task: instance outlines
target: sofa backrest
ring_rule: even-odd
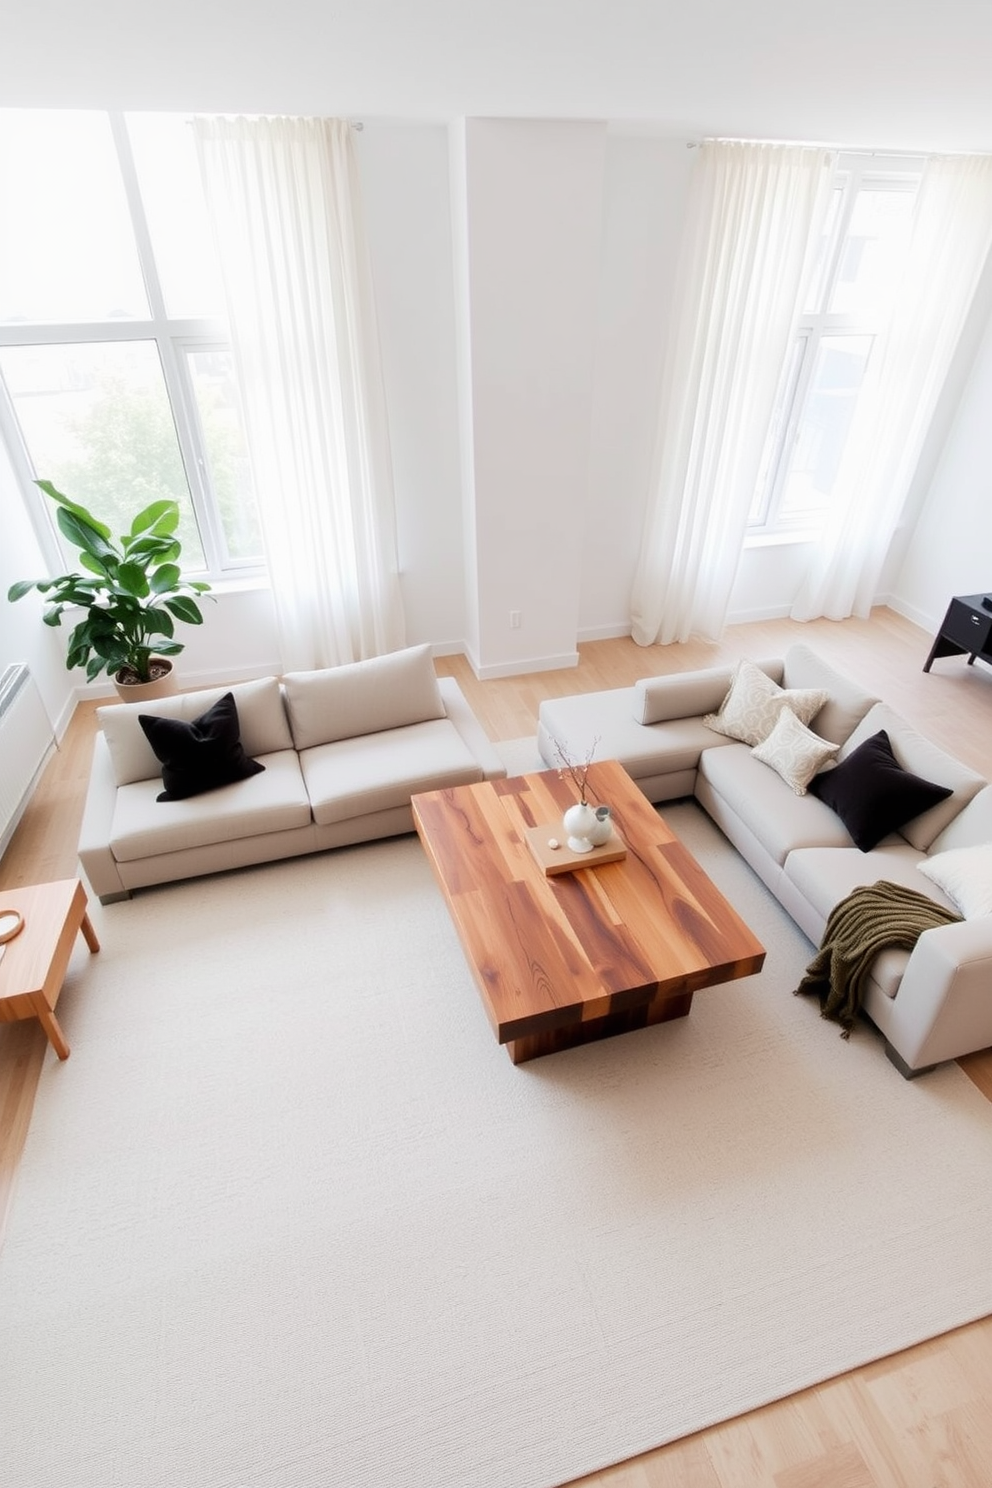
[[[654,724],[678,719],[693,718],[718,711],[729,690],[737,668],[737,663],[724,666],[650,677],[637,681],[633,689],[633,714],[635,721],[644,724]],[[779,659],[770,659],[754,663],[778,684],[782,682],[783,662]]]
[[[199,717],[230,691],[237,707],[241,741],[246,753],[252,758],[292,748],[293,744],[277,678],[267,677],[233,685],[180,694],[143,703],[108,705],[97,709],[97,717],[108,746],[117,786],[161,777],[162,769],[138,721],[139,714],[175,718],[189,722]]]
[[[882,730],[886,732],[898,765],[929,781],[950,788],[951,795],[901,827],[901,835],[919,851],[926,852],[949,825],[986,784],[984,778],[919,733],[886,704],[881,702],[875,704],[842,746],[838,758],[842,762],[863,742]]]
[[[992,785],[985,785],[968,801],[954,818],[930,844],[929,853],[933,855],[954,849],[992,844]]]
[[[829,694],[829,700],[812,719],[809,726],[815,734],[831,743],[842,745],[878,700],[832,667],[805,644],[797,643],[789,648],[784,659],[784,686],[789,689],[823,689]]]
[[[295,746],[299,751],[324,744],[446,717],[429,643],[364,660],[321,671],[287,673],[282,680],[286,707]]]

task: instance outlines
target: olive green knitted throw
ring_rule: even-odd
[[[921,933],[926,929],[956,921],[962,917],[942,907],[922,893],[884,880],[871,885],[858,887],[837,904],[829,916],[817,954],[809,964],[796,993],[816,993],[821,1001],[821,1016],[842,1024],[842,1037],[848,1038],[861,1007],[865,987],[875,955],[886,948],[912,949]]]

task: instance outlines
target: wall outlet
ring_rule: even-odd
[[[509,623],[511,629],[519,629],[521,626],[521,612],[518,610],[511,610],[509,613]]]

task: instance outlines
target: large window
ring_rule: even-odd
[[[904,164],[854,156],[841,159],[826,223],[806,292],[804,309],[785,365],[749,520],[751,534],[793,533],[817,528],[829,508],[848,435],[873,351],[885,325],[906,246],[920,172]]]
[[[4,201],[5,231],[0,237],[0,422],[17,472],[49,533],[54,534],[50,506],[31,483],[41,477],[91,509],[121,532],[139,507],[163,496],[180,502],[185,567],[218,579],[261,569],[262,547],[217,268],[207,225],[192,137],[182,116],[0,110],[0,198]]]

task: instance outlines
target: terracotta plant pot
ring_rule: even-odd
[[[122,700],[126,702],[145,702],[174,694],[179,690],[172,661],[166,658],[155,657],[152,661],[150,669],[152,676],[151,680],[146,682],[130,682],[122,679],[123,672],[117,672],[114,680],[116,689]]]

